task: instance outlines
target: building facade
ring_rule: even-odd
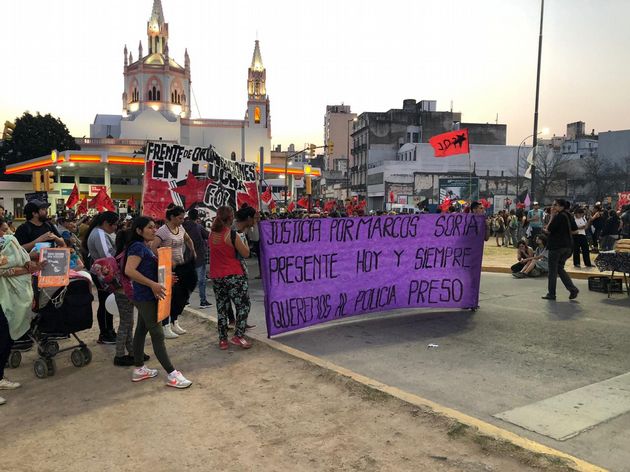
[[[449,111],[437,111],[435,100],[424,100],[417,102],[413,99],[405,99],[402,109],[391,109],[386,112],[366,112],[359,114],[352,130],[352,142],[350,170],[351,193],[360,197],[367,197],[369,209],[377,209],[382,207],[382,203],[377,196],[370,197],[368,189],[368,169],[379,162],[390,161],[398,162],[397,154],[403,145],[410,144],[427,143],[430,137],[459,128],[468,128],[471,143],[493,145],[506,145],[507,126],[502,124],[481,124],[461,122],[461,113]]]
[[[325,158],[326,171],[340,171],[345,173],[349,161],[350,147],[350,134],[353,121],[356,117],[356,114],[351,112],[351,107],[348,105],[327,105],[324,120],[324,143],[328,144],[333,142],[333,151],[326,147]]]

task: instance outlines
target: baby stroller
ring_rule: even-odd
[[[37,351],[40,357],[34,362],[34,372],[39,379],[54,375],[56,370],[54,358],[58,353],[72,350],[71,357],[72,364],[76,367],[82,367],[89,364],[92,359],[92,354],[87,346],[75,333],[91,328],[93,321],[92,302],[94,298],[91,292],[90,281],[84,278],[71,279],[68,287],[40,289],[36,291],[36,296],[39,300],[39,308],[32,322],[29,336],[37,346]],[[76,340],[77,344],[60,349],[58,340],[72,337]]]

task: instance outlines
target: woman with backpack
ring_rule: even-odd
[[[218,209],[212,225],[209,241],[211,263],[210,268],[210,276],[213,282],[213,288],[217,305],[218,319],[219,349],[228,350],[228,309],[232,301],[236,308],[236,314],[235,333],[229,342],[244,349],[250,348],[252,344],[244,336],[247,325],[247,320],[251,305],[248,290],[248,280],[239,256],[243,258],[249,257],[249,248],[231,227],[234,220],[234,212],[231,207],[223,206]]]
[[[133,347],[135,368],[132,375],[132,381],[137,382],[158,376],[158,371],[147,367],[144,363],[144,347],[147,333],[150,333],[153,349],[156,357],[168,375],[166,385],[175,388],[186,388],[193,384],[173,367],[166,350],[164,332],[161,325],[158,321],[158,300],[165,297],[165,287],[158,282],[158,262],[157,257],[149,246],[157,236],[154,219],[144,216],[140,216],[134,222],[131,229],[131,239],[126,251],[125,275],[132,280],[133,292],[133,302],[138,310],[138,320],[133,340]]]
[[[497,242],[497,247],[501,247],[503,243],[503,239],[505,231],[505,225],[504,220],[501,214],[496,214],[492,221],[492,230],[495,236],[496,244]]]
[[[114,244],[110,236],[116,232],[119,218],[115,212],[110,211],[106,211],[95,216],[86,232],[82,242],[82,246],[87,257],[88,269],[96,260],[109,257],[115,257],[115,251]],[[97,313],[97,318],[100,332],[98,340],[98,344],[116,344],[116,333],[113,326],[113,315],[107,312],[105,302],[110,293],[100,284],[97,278],[93,276],[93,280],[97,288],[98,298],[99,303]]]

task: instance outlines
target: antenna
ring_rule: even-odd
[[[497,112],[496,117],[496,124],[498,125],[499,118],[499,114]]]
[[[453,100],[451,100],[450,105],[450,111],[452,114],[453,110]]]

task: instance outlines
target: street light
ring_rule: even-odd
[[[347,155],[346,164],[346,199],[350,199],[350,140],[351,136],[350,129],[350,123],[354,123],[358,120],[357,117],[352,118],[354,119],[348,120],[347,124],[348,130]]]
[[[532,134],[523,139],[519,145],[517,151],[517,158],[516,181],[516,194],[518,198],[520,191],[519,179],[520,165],[520,150],[527,140],[535,135]],[[538,135],[546,135],[550,132],[548,128],[542,128],[544,129],[536,134]],[[534,153],[536,152],[534,148],[532,148]],[[535,153],[534,156],[535,159]]]
[[[540,21],[539,39],[538,46],[537,69],[535,101],[534,119],[533,128],[533,144],[532,146],[535,150],[537,146],[538,130],[537,132],[538,122],[539,94],[540,86],[541,60],[542,51],[543,29],[544,5],[544,0],[541,0]],[[535,160],[532,166],[530,190],[532,195],[532,202],[536,200],[535,187]]]

